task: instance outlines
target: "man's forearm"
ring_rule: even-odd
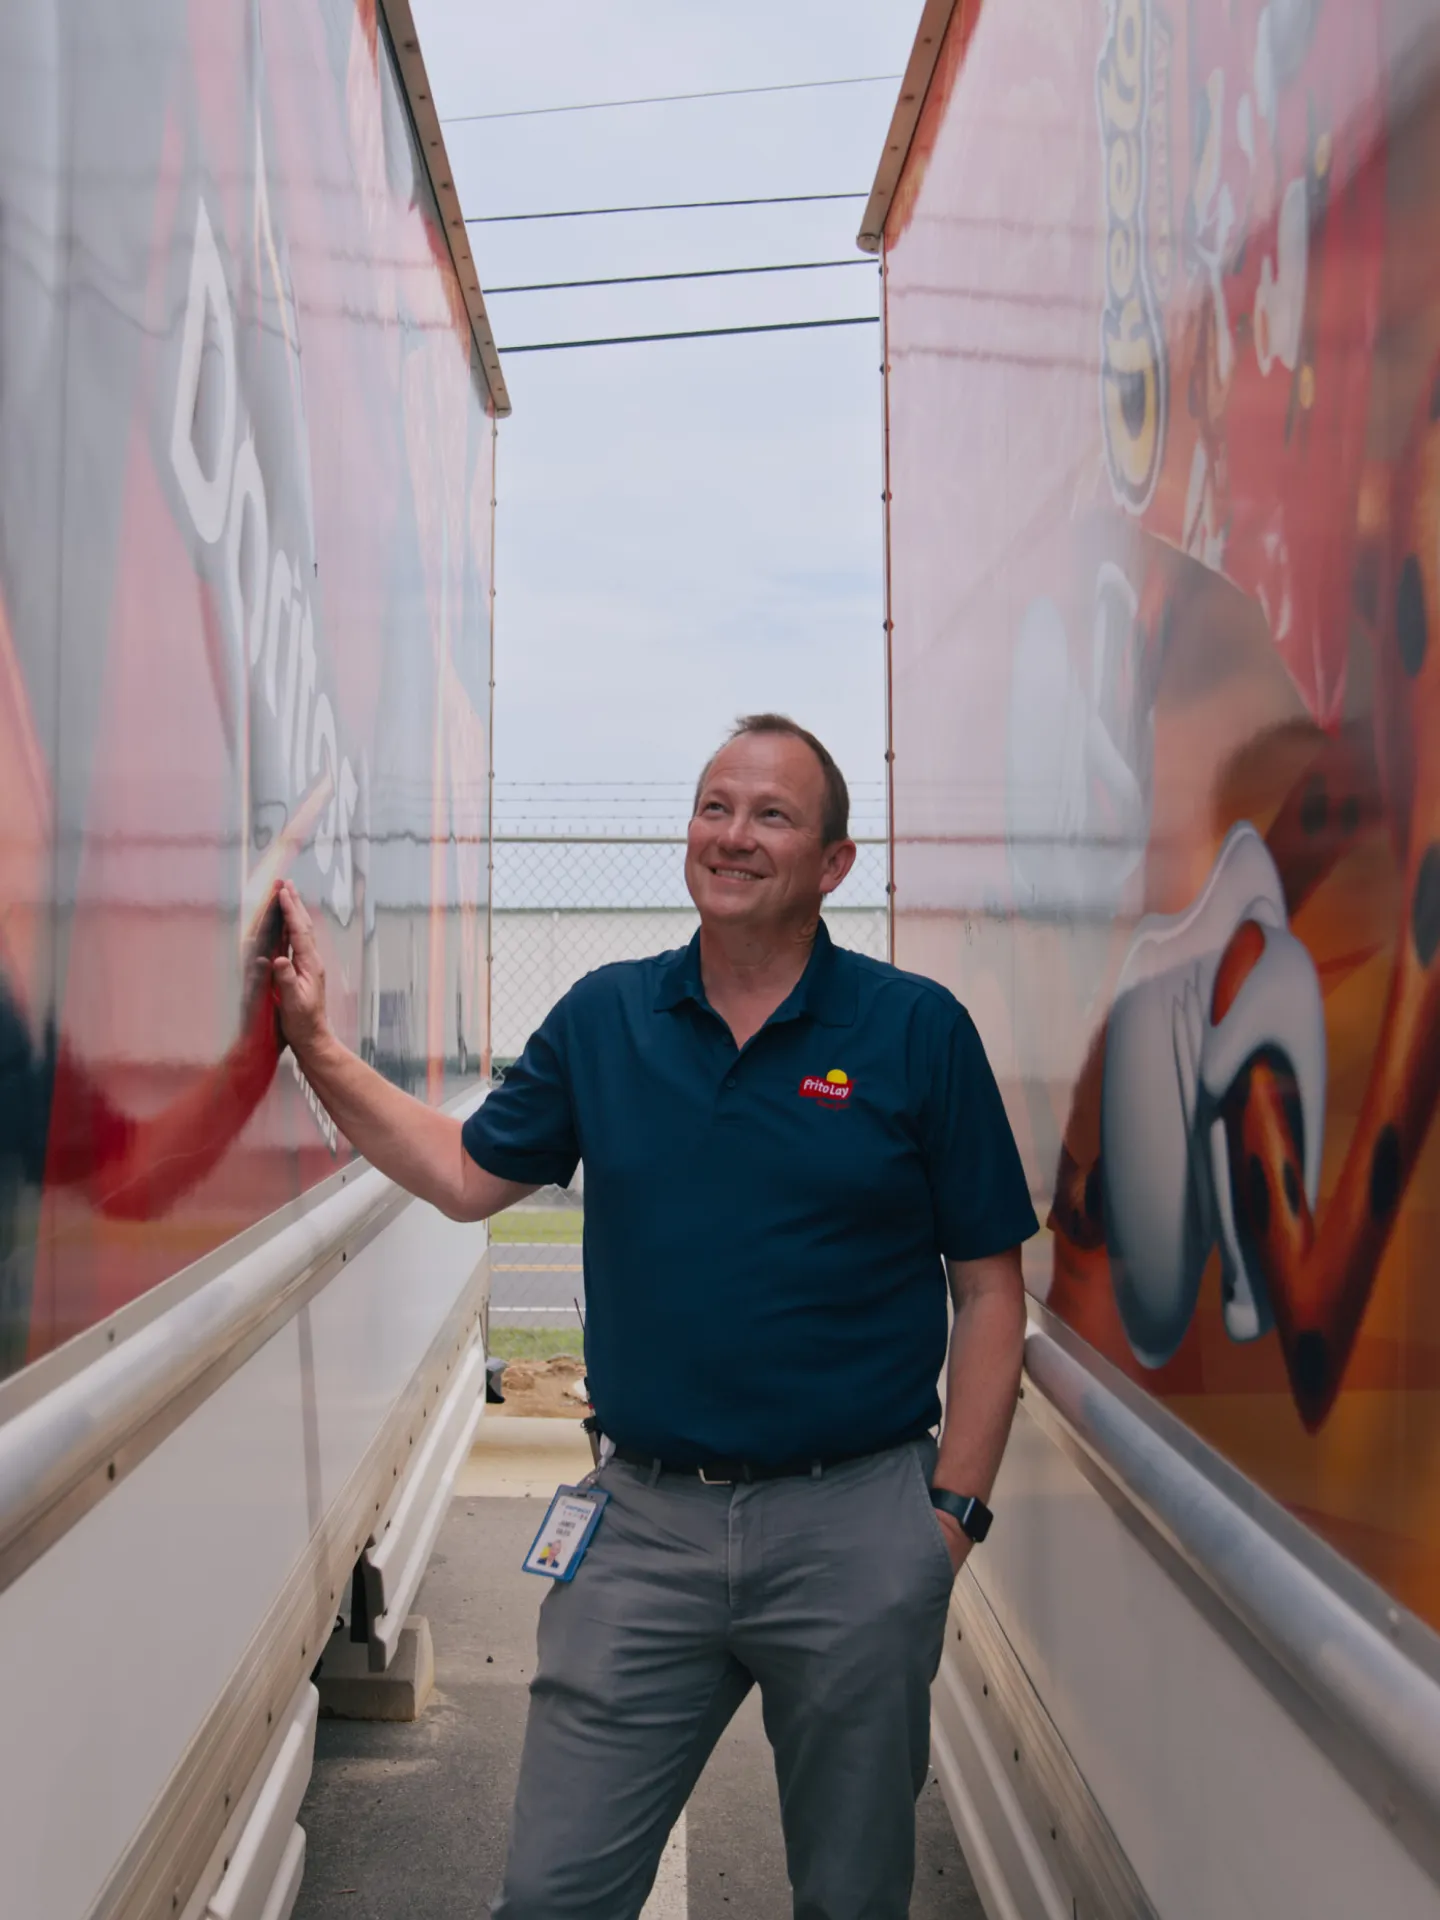
[[[461,1122],[422,1103],[387,1080],[330,1033],[296,1054],[302,1070],[336,1125],[361,1155],[403,1188],[455,1218],[464,1216]]]
[[[935,1485],[988,1501],[1013,1421],[1023,1358],[1025,1314],[1023,1293],[1017,1285],[979,1290],[959,1302],[952,1327],[947,1374],[945,1418],[934,1476]]]

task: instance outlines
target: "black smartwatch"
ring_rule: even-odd
[[[960,1495],[945,1489],[932,1486],[929,1491],[931,1506],[953,1518],[969,1538],[976,1543],[982,1542],[989,1532],[993,1519],[992,1511],[977,1497]]]

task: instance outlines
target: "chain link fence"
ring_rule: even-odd
[[[503,791],[497,797],[497,829],[494,841],[491,1000],[492,1049],[496,1067],[503,1071],[557,1000],[583,975],[608,962],[639,958],[686,944],[698,922],[684,885],[684,833],[632,804],[633,827],[570,804],[570,831],[533,832],[543,813],[533,799],[506,807]],[[888,951],[886,896],[887,850],[883,833],[857,831],[857,860],[851,874],[826,904],[825,917],[837,944],[883,959]]]

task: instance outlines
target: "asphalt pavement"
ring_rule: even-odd
[[[491,1324],[498,1326],[522,1326],[542,1328],[574,1326],[579,1337],[576,1301],[582,1310],[585,1304],[580,1247],[573,1244],[493,1244],[491,1252]]]
[[[544,1454],[542,1427],[574,1450],[582,1442],[561,1423],[486,1418],[480,1447],[464,1471],[414,1610],[429,1618],[435,1647],[436,1691],[420,1721],[407,1725],[321,1720],[312,1782],[300,1818],[308,1836],[308,1859],[295,1920],[480,1920],[499,1882],[533,1664],[535,1621],[545,1582],[519,1571],[548,1490],[575,1467],[562,1453]],[[722,1739],[688,1806],[645,1914],[649,1920],[785,1920],[791,1913],[773,1769],[753,1694]],[[939,1791],[932,1778],[920,1798],[918,1864],[911,1920],[984,1920]]]

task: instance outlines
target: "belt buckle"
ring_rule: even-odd
[[[702,1483],[708,1486],[727,1487],[735,1485],[733,1479],[727,1478],[711,1478],[703,1465],[697,1468],[698,1475]]]

